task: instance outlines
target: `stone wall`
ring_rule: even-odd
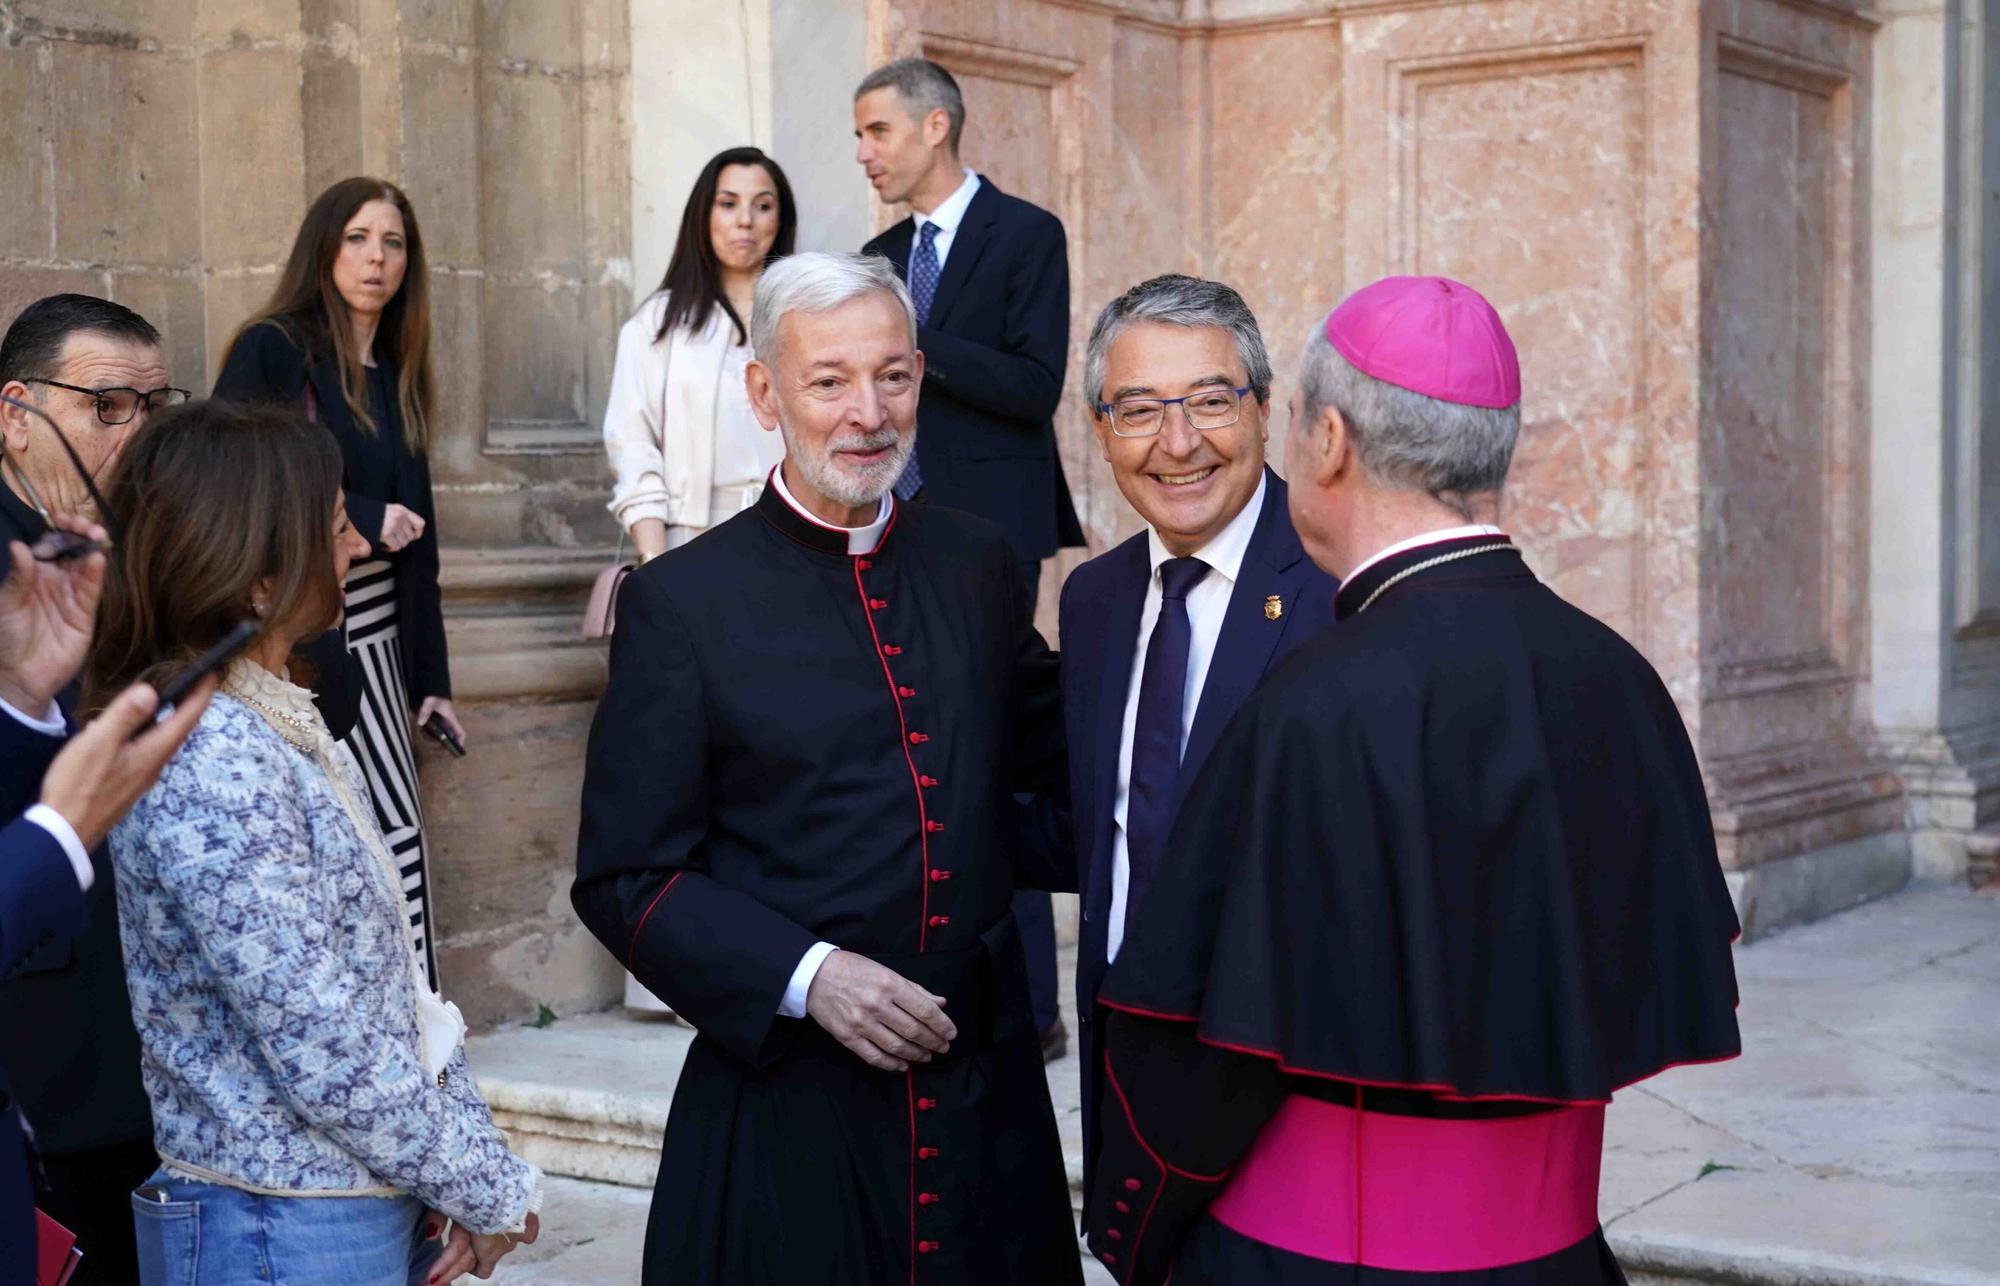
[[[1995,594],[1995,549],[2000,546],[2000,4],[1990,0],[1893,0],[1880,6],[1886,24],[1877,40],[1876,152],[1884,158],[1873,218],[1876,312],[1873,348],[1872,418],[1880,430],[1873,444],[1873,717],[1885,747],[1906,785],[1912,854],[1918,874],[1953,879],[1965,869],[1967,836],[2000,823],[2000,595]]]
[[[615,329],[631,306],[628,10],[622,0],[557,4],[439,0],[26,0],[0,4],[0,164],[9,193],[0,206],[0,326],[32,298],[64,289],[107,295],[132,305],[161,327],[176,382],[205,390],[236,327],[269,295],[306,205],[330,181],[359,172],[395,180],[411,194],[428,247],[442,407],[433,454],[455,684],[475,751],[461,764],[420,748],[430,824],[442,970],[474,1022],[603,1004],[617,993],[617,971],[567,909],[581,749],[603,654],[577,642],[578,596],[613,544],[598,430]]]

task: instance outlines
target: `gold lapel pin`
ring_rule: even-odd
[[[1283,614],[1283,605],[1280,595],[1271,595],[1265,601],[1263,610],[1266,618],[1273,621],[1279,620]]]

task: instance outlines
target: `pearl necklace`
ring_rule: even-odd
[[[1511,542],[1504,542],[1457,551],[1432,558],[1407,568],[1386,580],[1372,592],[1356,611],[1357,616],[1367,610],[1384,592],[1410,576],[1435,567],[1472,556],[1513,549]]]

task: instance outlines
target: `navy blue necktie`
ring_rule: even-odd
[[[940,265],[934,244],[940,227],[934,222],[923,223],[917,246],[913,249],[908,268],[908,284],[917,320],[920,326],[927,321],[940,276]],[[892,487],[898,499],[908,501],[922,489],[923,479],[916,455],[913,450],[903,471]]]
[[[1132,746],[1125,826],[1129,867],[1127,923],[1158,870],[1180,796],[1180,765],[1183,742],[1183,716],[1192,630],[1185,598],[1211,569],[1207,564],[1191,556],[1166,560],[1160,567],[1162,594],[1160,613],[1151,633],[1142,672]]]

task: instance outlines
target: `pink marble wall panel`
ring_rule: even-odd
[[[1707,597],[1720,628],[1711,643],[1707,659],[1719,668],[1830,662],[1826,602],[1827,343],[1828,103],[1824,98],[1724,68],[1718,83],[1719,142],[1717,165],[1708,435],[1714,455]]]
[[[1646,425],[1643,382],[1644,196],[1646,145],[1642,67],[1636,49],[1414,76],[1405,88],[1406,171],[1412,176],[1401,219],[1412,270],[1464,279],[1496,301],[1524,358],[1524,423],[1503,520],[1534,554],[1540,571],[1561,593],[1634,637],[1643,618]]]
[[[1700,21],[1697,7],[1672,0],[1611,0],[1585,5],[1499,0],[1487,4],[1360,13],[1342,18],[1341,175],[1345,284],[1351,287],[1392,272],[1439,271],[1465,277],[1490,295],[1517,334],[1526,374],[1523,436],[1505,512],[1539,572],[1570,598],[1613,623],[1650,656],[1692,724],[1700,718],[1699,514],[1701,481],[1696,416],[1699,384]]]
[[[1298,356],[1309,327],[1321,319],[1343,293],[1340,148],[1341,50],[1337,25],[1326,24],[1216,35],[1202,59],[1208,83],[1207,176],[1201,187],[1206,227],[1201,271],[1241,292],[1259,320],[1277,375],[1276,401],[1282,406],[1293,386]],[[1273,456],[1282,456],[1282,441],[1274,438]],[[1281,431],[1287,422],[1280,413],[1273,427]]]
[[[955,74],[965,99],[967,118],[961,149],[964,162],[990,178],[1003,190],[1048,209],[1058,209],[1062,186],[1055,141],[1049,88],[960,70]]]

